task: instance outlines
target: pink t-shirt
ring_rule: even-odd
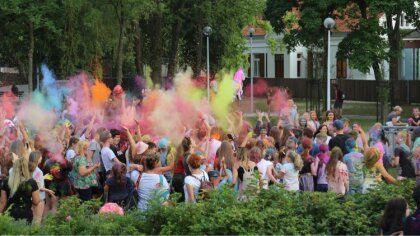
[[[383,159],[385,151],[384,152],[384,147],[382,143],[383,142],[378,142],[371,147],[373,147],[378,149],[380,156],[379,160],[378,161],[379,163],[383,165]]]
[[[219,149],[221,145],[221,141],[215,139],[211,139],[210,144],[209,155],[209,159],[208,157],[207,163],[210,164],[214,165],[214,164],[216,157],[216,153],[218,149]]]

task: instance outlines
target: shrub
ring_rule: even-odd
[[[0,216],[0,233],[5,234],[45,234],[49,235],[62,234],[105,234],[109,235],[134,234],[258,234],[331,234],[335,235],[354,234],[373,234],[377,233],[379,219],[382,214],[388,200],[400,195],[408,201],[412,209],[415,205],[411,197],[414,181],[403,181],[400,186],[382,184],[376,189],[371,191],[367,194],[358,194],[339,199],[334,193],[290,192],[283,189],[274,188],[267,191],[250,193],[244,201],[237,201],[232,190],[226,188],[217,192],[213,192],[210,199],[196,204],[176,204],[170,207],[162,207],[157,201],[152,203],[148,211],[144,212],[135,211],[127,212],[125,216],[113,215],[97,215],[101,203],[97,201],[91,201],[82,204],[77,198],[72,197],[60,202],[59,211],[55,216],[49,216],[41,226],[28,226],[22,221],[14,221],[8,215]]]

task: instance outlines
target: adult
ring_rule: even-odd
[[[343,154],[341,150],[337,146],[331,150],[330,159],[326,167],[327,178],[328,182],[328,190],[336,193],[340,195],[343,195],[348,192],[349,188],[349,179],[347,166],[342,162],[343,158]]]
[[[87,201],[92,199],[93,188],[97,186],[97,178],[95,170],[96,170],[101,166],[100,162],[95,164],[94,163],[92,157],[92,152],[89,152],[89,141],[80,141],[76,148],[76,152],[77,156],[73,160],[73,168],[72,170],[74,179],[73,182],[75,188],[79,195],[79,198],[83,201]]]
[[[356,142],[353,138],[350,138],[346,140],[345,145],[349,153],[348,153],[343,157],[343,161],[346,165],[349,173],[349,192],[350,194],[355,193],[362,193],[363,187],[364,178],[363,171],[363,154],[357,151],[357,147]]]
[[[159,155],[155,154],[144,156],[145,171],[142,173],[136,170],[132,171],[130,177],[132,182],[136,184],[137,186],[138,201],[137,206],[139,209],[143,211],[147,209],[151,200],[157,197],[163,203],[168,200],[169,196],[169,185],[164,176],[157,171],[157,169],[160,165],[160,160]]]
[[[186,176],[185,179],[184,190],[185,202],[190,203],[195,203],[198,201],[199,193],[200,188],[203,181],[209,181],[209,178],[206,172],[200,169],[200,167],[202,163],[202,159],[199,155],[193,154],[191,154],[187,159],[188,167],[191,171],[191,175]]]
[[[403,110],[400,106],[396,106],[392,109],[394,110],[387,115],[386,124],[389,126],[406,126],[407,124],[400,121],[400,116]]]
[[[341,117],[342,115],[342,110],[344,98],[344,95],[342,91],[337,83],[333,84],[333,85],[335,97],[334,108],[334,113],[338,116],[336,117]]]
[[[417,147],[413,152],[413,163],[415,171],[416,179],[416,186],[419,186],[420,184],[420,147]]]
[[[397,146],[394,150],[394,155],[391,160],[391,164],[395,167],[399,166],[401,168],[401,172],[400,176],[406,178],[415,178],[415,173],[411,158],[411,153],[410,149],[406,144],[406,142],[408,138],[407,134],[404,132],[399,132],[397,136],[395,141]]]
[[[385,210],[380,222],[380,235],[402,235],[404,227],[403,227],[405,219],[409,216],[409,210],[407,202],[404,198],[396,198],[389,200],[385,208]]]
[[[112,137],[112,141],[110,145],[110,149],[112,150],[114,154],[121,163],[126,163],[125,152],[127,148],[127,147],[123,145],[121,145],[122,140],[121,139],[121,133],[119,130],[115,129],[111,129],[110,132]]]
[[[36,182],[32,177],[32,173],[29,172],[28,165],[28,159],[22,157],[14,162],[13,167],[13,171],[10,175],[8,179],[8,184],[3,186],[2,190],[6,192],[9,197],[8,204],[10,216],[17,220],[22,219],[26,220],[29,223],[31,223],[33,219],[33,215],[32,206],[36,207],[41,201],[40,199],[40,195],[38,186]]]
[[[336,134],[336,136],[332,138],[331,139],[329,143],[328,143],[330,151],[334,148],[336,147],[340,148],[340,149],[344,155],[348,153],[348,152],[345,146],[345,143],[349,136],[344,134],[343,129],[344,128],[343,123],[341,120],[335,120],[333,123],[334,130]]]

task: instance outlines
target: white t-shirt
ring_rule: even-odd
[[[211,139],[210,143],[209,156],[209,161],[208,159],[209,164],[214,164],[216,157],[216,153],[218,149],[219,149],[221,145],[221,141],[215,139]]]
[[[112,150],[108,147],[103,147],[101,150],[101,158],[103,162],[104,166],[106,172],[111,170],[113,165],[113,159],[116,158],[116,157]]]
[[[273,165],[273,163],[264,159],[261,159],[260,162],[257,163],[257,166],[260,172],[262,173],[264,185],[263,186],[264,189],[268,189],[268,182],[267,170],[270,165]]]
[[[150,200],[157,196],[155,195],[160,191],[166,190],[169,191],[169,185],[167,181],[163,175],[156,174],[148,173],[143,173],[141,178],[139,184],[137,191],[139,197],[138,208],[142,210],[146,210],[148,206]],[[130,177],[131,180],[135,185],[138,179],[140,173],[137,171],[132,171]],[[162,177],[162,182],[163,186],[161,186],[160,182]]]
[[[295,169],[294,164],[290,163],[286,163],[282,165],[281,170],[285,175],[284,174],[283,180],[285,187],[288,190],[299,190],[299,181],[298,177],[299,175],[299,171]]]
[[[42,171],[37,166],[33,173],[32,178],[37,182],[38,188],[44,187],[45,185],[44,179],[44,175]],[[45,192],[43,191],[39,191],[40,193],[40,198],[41,200],[45,200]]]
[[[76,155],[75,151],[72,149],[68,149],[66,152],[66,158],[68,161],[72,161],[72,160]]]
[[[201,181],[209,181],[209,178],[207,173],[203,171],[199,174],[192,174],[196,177],[190,176],[186,176],[184,182],[184,188],[185,202],[187,202],[189,201],[188,190],[187,192],[187,187],[186,185],[188,184],[193,186],[194,195],[196,200],[197,200],[199,192],[200,187],[201,185]]]

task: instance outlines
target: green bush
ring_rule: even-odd
[[[92,201],[82,204],[74,197],[60,202],[59,211],[55,216],[49,216],[41,226],[30,226],[21,221],[16,222],[8,216],[0,216],[0,233],[5,234],[43,234],[47,235],[66,234],[105,234],[110,235],[133,234],[264,234],[331,234],[335,235],[354,234],[376,234],[378,229],[378,222],[389,199],[400,196],[406,198],[413,210],[415,206],[411,196],[414,185],[414,181],[405,181],[400,185],[391,185],[381,184],[378,188],[366,194],[357,194],[341,199],[332,193],[291,192],[281,189],[272,189],[258,193],[254,192],[248,195],[244,201],[237,201],[231,189],[225,189],[213,193],[211,199],[195,204],[176,204],[170,207],[164,207],[155,202],[151,204],[150,209],[146,212],[133,211],[127,212],[125,216],[113,215],[97,215],[101,203],[98,201]]]

